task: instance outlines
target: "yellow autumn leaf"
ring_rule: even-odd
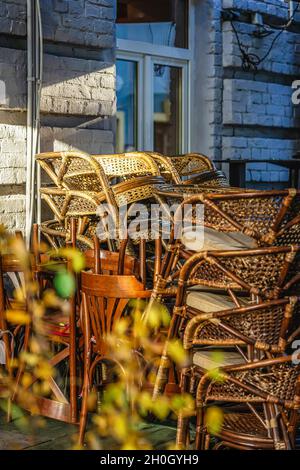
[[[126,418],[125,415],[116,415],[113,420],[113,427],[112,431],[116,438],[120,440],[121,441],[123,441],[127,438],[128,434],[128,427],[127,425],[128,423]]]
[[[22,379],[21,383],[22,381],[22,385],[24,388],[28,388],[31,385],[32,381],[32,376],[28,373],[25,372],[23,375]]]
[[[186,393],[184,394],[178,395],[174,395],[171,399],[171,404],[172,408],[176,413],[180,412],[185,415],[188,416],[193,414],[194,412],[194,400],[192,396]]]
[[[85,259],[83,253],[82,253],[78,250],[74,248],[60,248],[56,254],[57,255],[66,258],[72,261],[72,267],[74,271],[79,273],[80,272],[84,269],[85,265]]]
[[[207,429],[210,434],[214,435],[218,434],[221,430],[223,423],[223,414],[220,408],[214,406],[207,408],[206,416],[205,420]]]
[[[28,352],[24,351],[20,353],[20,359],[30,366],[32,367],[36,365],[39,361],[40,360],[38,355],[32,354]]]
[[[41,361],[43,362],[38,363],[34,370],[34,375],[38,378],[46,380],[50,378],[53,374],[53,370],[52,365],[45,361]]]
[[[152,410],[155,415],[161,420],[165,419],[168,415],[170,411],[169,403],[168,399],[164,396],[160,396],[162,397],[159,397],[153,401]]]
[[[15,289],[13,294],[16,301],[20,303],[24,303],[25,299],[24,292],[23,288],[19,287]]]
[[[170,358],[176,363],[181,366],[182,366],[186,363],[187,359],[186,353],[180,340],[176,339],[175,340],[171,340],[168,342],[167,353]]]
[[[140,413],[144,416],[152,409],[153,405],[153,401],[150,393],[145,391],[139,394],[138,400],[138,404],[140,411]]]
[[[155,329],[160,327],[161,325],[165,327],[169,325],[170,319],[170,315],[166,306],[158,302],[154,302],[147,310],[146,312],[147,324],[148,324],[150,328]]]
[[[24,311],[20,310],[8,310],[5,312],[6,320],[10,323],[24,325],[29,324],[31,320],[29,314]]]

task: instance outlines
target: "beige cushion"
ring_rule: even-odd
[[[257,244],[254,239],[242,233],[236,232],[226,232],[226,233],[215,230],[208,227],[203,227],[203,230],[195,231],[189,228],[183,230],[182,241],[187,249],[198,252],[202,251],[225,250],[223,251],[234,250],[240,250],[257,248]]]
[[[205,313],[214,312],[235,308],[236,306],[230,296],[220,293],[212,291],[205,291],[201,290],[197,287],[195,288],[191,288],[187,294],[186,301],[186,305]],[[250,303],[250,299],[245,297],[239,297],[239,301],[242,307]]]
[[[240,364],[246,363],[245,362],[244,358],[237,352],[222,350],[214,350],[210,349],[208,350],[204,350],[198,351],[194,354],[193,359],[193,363],[201,368],[205,370],[209,370],[226,366]]]

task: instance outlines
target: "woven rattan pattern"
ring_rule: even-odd
[[[235,372],[231,371],[230,375],[234,378],[244,383],[283,400],[288,400],[293,401],[295,394],[296,386],[299,375],[299,367],[293,367],[287,364],[277,364],[268,368],[251,370],[240,372]],[[222,400],[226,401],[230,396],[230,401],[242,402],[240,401],[259,402],[264,401],[256,395],[252,394],[243,388],[229,381],[222,383],[213,380],[208,387],[207,392],[207,399],[212,400]]]
[[[280,274],[280,268],[283,264],[285,260],[285,253],[270,253],[263,256],[255,255],[243,256],[239,255],[228,257],[218,257],[218,262],[225,269],[240,278],[249,285],[259,289],[262,292],[268,291],[271,295],[272,290],[277,286]],[[197,264],[190,274],[190,284],[200,284],[206,286],[221,288],[229,288],[238,289],[242,287],[227,275],[217,266],[213,263],[213,255],[210,255],[211,262],[207,259],[201,264]]]
[[[276,306],[276,308],[268,308],[261,310],[259,314],[250,312],[242,315],[233,315],[224,319],[224,322],[238,331],[254,340],[275,345],[279,342],[281,326],[285,312],[285,306]],[[193,344],[216,344],[217,342],[229,344],[237,344],[237,338],[222,328],[208,321],[204,321],[199,327],[193,340]]]
[[[253,436],[256,438],[268,438],[268,434],[266,429],[258,418],[252,413],[224,413],[223,417],[222,432],[229,431],[240,434],[243,434]],[[263,421],[266,419],[262,413],[260,416]]]

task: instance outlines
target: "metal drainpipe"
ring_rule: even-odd
[[[40,183],[40,174],[35,161],[35,154],[39,152],[40,144],[40,104],[42,77],[42,68],[43,64],[42,57],[43,52],[42,41],[42,27],[39,0],[27,0],[27,138],[26,179],[26,225],[25,234],[27,246],[29,246],[32,226],[35,219],[40,223],[40,200],[38,192]]]

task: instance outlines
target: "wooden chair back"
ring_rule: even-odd
[[[106,352],[106,348],[105,337],[113,331],[116,324],[125,313],[130,299],[141,299],[149,298],[150,292],[145,290],[144,286],[134,275],[107,275],[95,274],[88,272],[81,272],[81,279],[82,305],[82,310],[81,314],[83,317],[82,323],[86,340],[92,337],[95,344],[95,349],[98,356],[105,356]]]

